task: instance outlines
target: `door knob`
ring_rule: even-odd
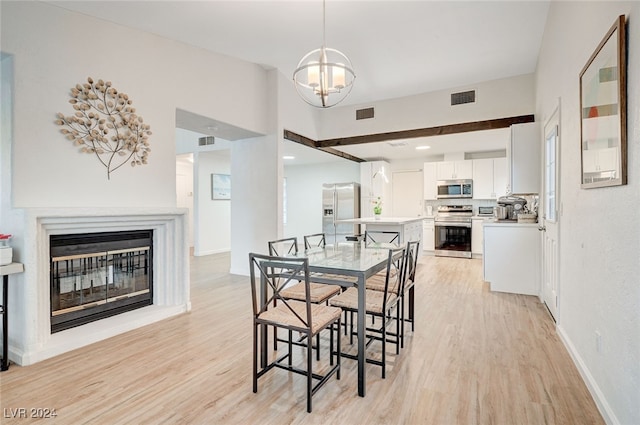
[[[539,226],[538,229],[540,231],[546,231],[546,227],[544,226]]]

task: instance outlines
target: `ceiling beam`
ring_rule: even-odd
[[[505,128],[509,127],[514,124],[534,122],[534,115],[524,115],[497,119],[488,120],[445,125],[440,126],[391,132],[322,140],[316,142],[316,147],[321,148],[378,142],[423,137],[435,136],[486,130]]]
[[[330,147],[323,148],[316,145],[318,142],[288,130],[284,130],[284,138],[291,141],[304,145],[308,147],[320,150],[330,154],[338,156],[343,158],[349,160],[356,162],[366,162],[364,159],[357,157]]]
[[[365,162],[365,160],[340,151],[332,147],[405,139],[446,135],[469,132],[507,128],[514,124],[534,122],[534,115],[522,115],[496,119],[445,125],[418,129],[417,129],[339,138],[315,141],[311,139],[288,130],[284,130],[284,138],[291,141],[357,162]]]

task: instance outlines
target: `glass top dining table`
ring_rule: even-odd
[[[318,247],[309,249],[298,253],[297,257],[304,257],[308,258],[310,271],[315,272],[322,272],[356,276],[360,273],[369,273],[373,274],[379,271],[379,266],[384,266],[388,257],[388,249],[397,249],[398,245],[391,243],[379,243],[364,245],[364,242],[342,242],[335,245],[328,245],[323,248]]]
[[[365,311],[366,301],[365,283],[367,279],[385,268],[389,253],[389,249],[399,249],[398,245],[391,243],[382,243],[366,244],[361,242],[341,242],[335,245],[328,245],[323,248],[314,248],[299,252],[297,256],[309,258],[309,272],[352,277],[344,280],[332,278],[326,279],[325,283],[337,284],[345,287],[356,286],[358,290],[357,340],[358,384],[358,394],[363,398],[366,394],[366,348],[365,327],[366,315]],[[313,277],[313,282],[323,282],[322,278]]]

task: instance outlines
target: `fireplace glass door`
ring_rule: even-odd
[[[101,242],[96,243],[83,241],[75,245],[64,245],[64,249],[52,247],[51,266],[51,315],[52,331],[58,331],[123,312],[142,305],[149,305],[151,300],[151,269],[152,261],[150,239],[133,239],[125,242],[120,249],[96,250],[100,248],[112,248],[118,245],[117,241]],[[59,251],[62,255],[53,255]]]

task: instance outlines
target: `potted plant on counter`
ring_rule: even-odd
[[[373,210],[375,219],[378,220],[380,219],[382,211],[382,201],[380,197],[378,197],[377,200],[373,201],[374,205]]]

